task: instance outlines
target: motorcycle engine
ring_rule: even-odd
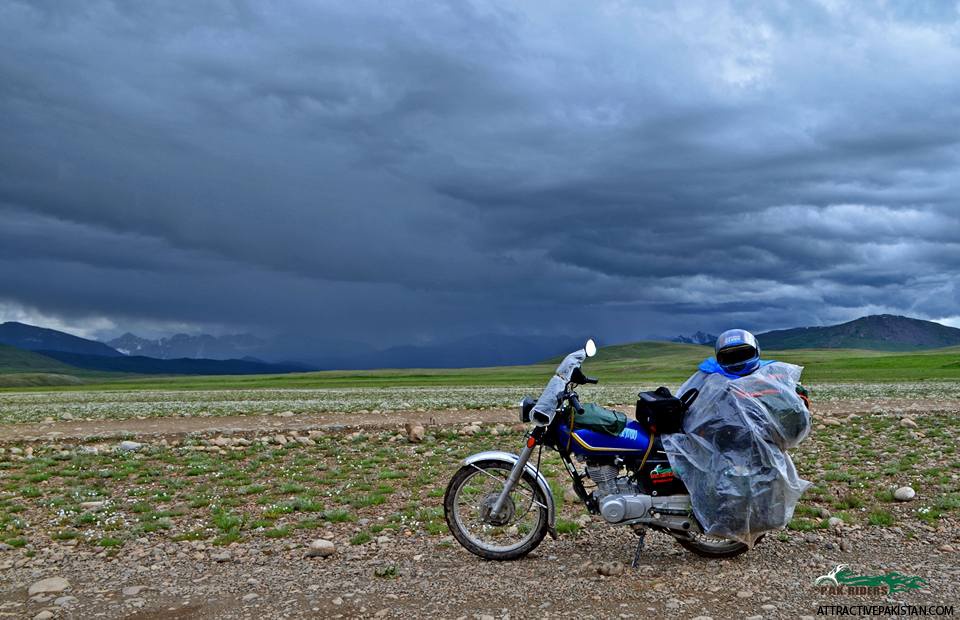
[[[618,466],[603,464],[595,464],[588,462],[586,466],[586,472],[588,476],[593,482],[597,484],[597,488],[593,494],[598,501],[608,495],[620,492],[618,487],[617,480],[620,468]]]
[[[652,503],[652,498],[648,495],[642,493],[641,489],[627,477],[618,477],[620,470],[619,466],[586,462],[586,472],[589,478],[597,484],[597,488],[593,493],[593,497],[597,500],[601,514],[607,522],[614,523],[642,517],[650,510]]]

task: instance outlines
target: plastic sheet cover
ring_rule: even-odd
[[[688,488],[695,515],[706,534],[738,540],[752,546],[763,533],[786,526],[792,518],[797,501],[811,483],[800,478],[786,450],[796,446],[809,434],[811,421],[809,412],[795,391],[803,367],[775,361],[744,377],[733,379],[717,374],[697,373],[681,386],[679,393],[696,386],[701,392],[684,419],[683,432],[664,436],[662,441],[672,467]]]
[[[534,406],[532,415],[535,423],[542,426],[548,425],[553,419],[558,403],[558,397],[565,389],[574,370],[581,365],[587,357],[585,349],[580,349],[566,356],[558,367]]]

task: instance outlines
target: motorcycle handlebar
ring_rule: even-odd
[[[578,397],[575,393],[568,394],[568,399],[571,405],[577,413],[582,415],[584,413],[584,409],[580,403]]]
[[[584,375],[580,367],[576,367],[572,372],[570,382],[581,385],[588,384],[596,384],[599,380],[596,378],[589,377]]]

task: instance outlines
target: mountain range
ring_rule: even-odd
[[[515,365],[536,362],[565,349],[578,347],[582,339],[563,336],[556,337],[485,334],[449,341],[389,347],[378,349],[366,343],[316,338],[303,334],[282,334],[268,341],[248,334],[221,336],[178,334],[172,337],[150,340],[128,333],[107,343],[122,353],[162,359],[178,358],[241,359],[252,361],[266,360],[275,363],[288,363],[292,360],[319,369],[437,368]]]
[[[147,339],[128,333],[104,343],[21,323],[0,324],[0,343],[43,354],[48,363],[55,361],[88,370],[154,374],[267,374],[316,370],[392,368],[445,368],[533,364],[559,352],[576,348],[582,344],[583,338],[564,336],[519,336],[496,334],[484,334],[451,341],[377,349],[365,343],[322,339],[303,334],[282,334],[269,342],[248,334],[221,336],[178,334],[167,338]]]
[[[240,374],[274,374],[314,370],[312,365],[296,363],[267,363],[259,360],[241,359],[214,359],[181,357],[174,359],[162,359],[137,355],[127,355],[101,342],[83,338],[56,330],[15,322],[0,323],[0,372],[42,372],[65,373],[78,370],[115,372],[139,374],[191,374],[195,375]]]
[[[713,346],[718,336],[701,331],[697,331],[693,335],[689,336],[680,335],[669,339],[672,342],[688,344],[706,345]]]
[[[26,324],[18,322],[5,322],[0,325],[0,343],[23,350],[36,351],[51,350],[88,355],[94,355],[110,357],[121,357],[123,354],[107,345],[100,342],[79,337],[60,331]]]
[[[254,360],[238,359],[217,360],[213,359],[195,358],[160,359],[142,356],[108,356],[88,355],[57,351],[40,351],[42,355],[70,366],[87,370],[141,374],[215,375],[278,374],[316,370],[309,365],[292,363],[268,363]]]
[[[771,331],[755,334],[763,350],[809,349],[814,348],[839,349],[860,349],[890,351],[907,351],[939,348],[960,345],[960,329],[947,326],[935,322],[896,315],[883,314],[866,316],[841,324],[825,326],[801,327]],[[668,340],[672,342],[713,346],[717,336],[700,330],[690,336],[679,335]]]
[[[960,345],[960,330],[934,322],[896,315],[885,314],[862,317],[852,321],[836,325],[821,327],[804,327],[766,332],[757,335],[761,347],[766,350],[809,348],[845,348],[902,351],[932,349]]]
[[[219,360],[255,358],[267,345],[266,341],[249,334],[236,334],[223,336],[176,334],[172,336],[156,339],[145,339],[128,332],[117,338],[107,341],[108,346],[125,355],[145,356],[160,359],[199,358]]]
[[[249,335],[214,336],[181,334],[151,341],[128,333],[105,344],[59,331],[15,322],[1,323],[0,329],[0,361],[0,373],[21,372],[69,373],[73,369],[141,374],[270,374],[332,369],[413,368],[446,368],[515,365],[539,362],[579,347],[584,338],[568,336],[547,337],[485,334],[452,341],[376,349],[367,344],[317,339],[291,333],[268,341]],[[960,345],[960,329],[929,321],[894,315],[872,315],[837,325],[768,331],[757,335],[763,350],[822,348],[843,348],[906,351],[939,348]],[[672,342],[712,346],[716,336],[700,331],[690,336],[673,337]]]

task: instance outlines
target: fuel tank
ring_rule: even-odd
[[[557,426],[557,435],[560,446],[569,447],[572,453],[587,456],[593,455],[622,456],[626,458],[641,458],[648,448],[650,440],[649,436],[639,423],[630,419],[621,433],[616,436],[601,432],[581,428],[577,428],[571,434],[568,425],[561,423]]]

